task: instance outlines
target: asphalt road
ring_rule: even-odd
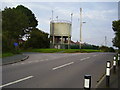
[[[91,75],[92,77],[92,88],[95,88],[97,83],[97,82],[105,72],[106,65],[106,61],[108,60],[112,60],[114,55],[114,53],[75,53],[69,54],[55,53],[57,54],[51,53],[24,53],[30,56],[27,60],[13,64],[3,66],[2,69],[2,77],[3,81],[1,86],[0,87],[1,88],[83,88],[84,75]]]

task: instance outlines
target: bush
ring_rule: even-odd
[[[111,47],[101,46],[100,49],[101,50],[105,52],[115,52],[115,50]]]

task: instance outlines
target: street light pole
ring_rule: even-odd
[[[82,8],[80,8],[80,43],[79,46],[81,50],[81,48],[82,36]]]

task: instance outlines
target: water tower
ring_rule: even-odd
[[[71,37],[71,31],[72,25],[71,21],[59,20],[52,20],[50,23],[50,47],[53,48],[62,49],[69,48],[70,47]]]

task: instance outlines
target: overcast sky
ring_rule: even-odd
[[[70,14],[73,13],[72,38],[73,41],[79,41],[80,29],[79,23],[80,11],[79,9],[82,8],[83,10],[83,21],[87,22],[84,24],[83,25],[82,30],[83,42],[86,42],[90,44],[100,45],[104,45],[105,37],[106,35],[107,37],[107,44],[108,46],[112,46],[112,38],[114,37],[114,33],[112,29],[112,21],[117,20],[118,18],[118,2],[81,2],[44,2],[33,1],[31,2],[2,2],[2,11],[6,6],[9,7],[15,7],[18,5],[23,5],[30,9],[35,15],[38,21],[38,25],[37,27],[45,32],[49,33],[50,31],[50,24],[51,12],[53,9],[54,13],[54,18],[55,20],[57,15],[60,20],[70,20]],[[7,0],[9,1],[11,1],[11,0]]]

